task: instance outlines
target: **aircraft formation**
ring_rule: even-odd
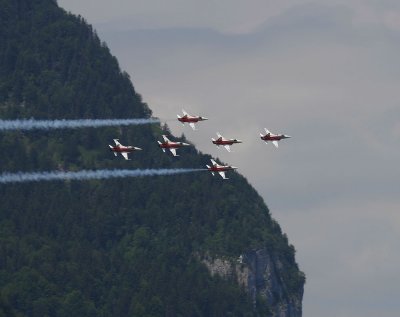
[[[170,151],[173,156],[179,156],[176,152],[178,148],[191,145],[183,142],[176,142],[169,140],[166,135],[162,135],[163,139],[163,142],[157,141],[159,146],[163,152]],[[118,139],[114,139],[115,145],[109,145],[110,150],[117,156],[119,152],[124,158],[126,160],[130,160],[128,154],[138,150],[142,150],[143,149],[133,146],[125,146],[120,143]],[[211,166],[207,165],[206,164],[207,170],[211,172],[213,176],[217,173],[224,179],[228,179],[225,174],[225,172],[237,169],[238,167],[227,165],[220,165],[211,158]],[[179,121],[184,125],[188,123],[193,130],[197,130],[195,124],[202,121],[209,120],[206,117],[190,115],[182,108],[183,116],[177,115]],[[265,134],[260,133],[260,137],[267,145],[269,141],[278,149],[278,142],[284,139],[290,138],[292,137],[284,134],[276,134],[272,133],[267,129],[265,127]],[[218,139],[211,138],[211,142],[218,147],[223,146],[229,153],[231,151],[230,145],[243,143],[241,140],[224,138],[218,131],[217,133]]]

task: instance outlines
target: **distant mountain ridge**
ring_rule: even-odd
[[[228,182],[204,173],[191,175],[145,178],[0,185],[0,316],[285,316],[301,316],[301,303],[305,278],[295,262],[294,249],[271,216],[262,199],[241,174],[232,173]],[[128,75],[120,69],[117,61],[83,18],[68,14],[52,0],[0,0],[0,119],[37,118],[41,119],[122,118],[149,118],[152,112],[135,91]],[[72,130],[1,132],[0,137],[0,172],[98,169],[113,168],[188,168],[205,167],[211,156],[200,153],[192,146],[180,149],[180,157],[176,158],[162,152],[156,142],[164,134],[170,135],[169,128],[155,125]],[[132,161],[116,158],[110,153],[107,145],[114,137],[144,149],[131,155]],[[172,138],[187,142],[184,137]]]

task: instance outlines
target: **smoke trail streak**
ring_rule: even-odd
[[[24,173],[20,172],[16,173],[6,173],[0,174],[0,184],[46,181],[69,180],[79,180],[102,179],[136,177],[156,176],[171,175],[203,171],[206,169],[143,169],[145,170],[137,169],[133,170],[125,169],[120,169],[110,170],[104,169],[106,170],[85,170],[74,172],[63,172],[59,171]]]
[[[46,130],[53,129],[72,129],[90,127],[118,126],[138,125],[158,123],[161,121],[159,119],[149,118],[143,119],[88,119],[66,120],[65,119],[59,120],[36,120],[32,119],[22,120],[0,120],[0,131],[13,130],[25,130],[42,129]]]

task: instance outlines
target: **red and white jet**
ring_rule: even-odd
[[[227,139],[222,136],[218,131],[217,133],[218,139],[214,140],[216,139],[212,138],[212,143],[218,146],[216,147],[218,147],[221,145],[225,147],[228,152],[231,152],[230,147],[230,145],[241,143],[243,142],[241,140],[233,139]]]
[[[265,128],[266,134],[264,135],[261,133],[260,132],[261,139],[268,143],[268,141],[271,141],[274,145],[277,149],[278,147],[278,141],[282,140],[283,139],[291,138],[292,137],[287,135],[281,134],[275,134],[271,133],[268,129]]]
[[[160,148],[165,152],[166,149],[169,149],[174,156],[180,156],[176,154],[176,149],[183,146],[187,146],[191,145],[183,142],[173,142],[168,139],[166,135],[162,135],[164,142],[157,141],[159,145]]]
[[[214,177],[215,173],[215,172],[219,173],[223,179],[229,179],[225,177],[225,172],[230,170],[234,170],[238,168],[237,167],[226,165],[220,165],[217,163],[212,159],[211,158],[212,166],[206,165],[208,170],[211,171],[211,172]]]
[[[119,139],[113,139],[116,145],[115,146],[109,145],[110,149],[110,151],[114,152],[114,155],[117,156],[119,152],[125,159],[125,160],[129,160],[128,155],[130,153],[137,150],[142,150],[142,149],[137,147],[131,146],[123,146],[120,142],[119,144]]]
[[[185,123],[189,123],[193,130],[197,130],[195,128],[195,123],[199,122],[200,121],[208,120],[209,119],[201,116],[192,116],[187,113],[183,108],[182,110],[183,114],[182,118],[180,115],[177,115],[179,121],[184,125]]]

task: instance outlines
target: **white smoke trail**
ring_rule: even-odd
[[[90,127],[118,126],[138,125],[158,123],[161,121],[159,119],[149,118],[143,119],[86,119],[68,120],[64,119],[60,120],[37,120],[33,119],[19,120],[0,120],[0,131],[11,130],[25,130],[42,129],[46,130],[51,129],[72,129]]]
[[[20,172],[16,173],[6,173],[0,174],[0,184],[30,182],[65,180],[78,180],[101,179],[118,178],[135,177],[158,176],[179,174],[203,171],[206,169],[146,169],[142,170],[138,169],[133,170],[125,169],[120,169],[110,170],[104,169],[106,170],[85,170],[74,172],[63,172],[59,171],[24,173]]]

